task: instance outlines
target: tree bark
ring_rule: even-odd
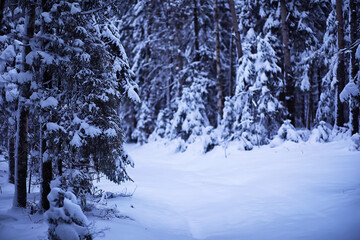
[[[311,68],[310,70],[309,79],[310,85],[308,95],[308,105],[306,117],[306,126],[308,130],[311,130],[311,126],[313,119],[313,79],[313,72]]]
[[[358,39],[359,33],[357,27],[357,11],[358,11],[357,7],[359,3],[359,1],[355,0],[350,0],[349,6],[350,8],[350,37],[351,43],[353,43]],[[359,132],[359,105],[354,102],[352,102],[350,108],[352,119],[351,117],[352,134],[355,134]],[[355,53],[356,55],[356,48],[351,49],[351,60],[350,58],[351,66],[351,80],[355,82],[356,84],[356,76],[359,70],[359,67],[356,58]]]
[[[41,166],[41,180],[42,178],[41,185],[41,206],[44,211],[48,210],[50,206],[47,197],[51,190],[50,185],[50,183],[53,177],[52,170],[52,162],[48,155],[47,151],[46,140],[43,135],[43,134],[41,134]],[[44,132],[44,129],[41,129],[42,133],[45,133]]]
[[[230,80],[229,85],[229,95],[231,98],[234,94],[235,86],[234,76],[233,71],[234,73],[233,55],[233,35],[231,35],[230,40],[230,45],[229,49],[230,53],[230,63],[229,76]]]
[[[218,15],[217,0],[214,0],[214,18],[215,30],[216,50],[216,63],[217,77],[216,75],[217,81],[217,93],[218,101],[217,99],[218,119],[218,123],[219,125],[219,121],[222,117],[223,113],[223,88],[221,78],[221,69],[220,52],[220,48],[219,29],[219,20]]]
[[[15,127],[10,125],[9,127],[9,131],[8,135],[9,139],[8,147],[9,161],[9,182],[14,184],[15,183],[14,179],[15,173],[15,142],[13,128]]]
[[[337,99],[336,118],[336,125],[341,128],[344,124],[345,119],[344,118],[344,104],[340,99],[340,95],[344,88],[345,84],[345,70],[344,57],[343,53],[339,53],[338,57],[337,78],[337,85],[336,90],[337,94],[336,95]],[[342,0],[336,0],[336,16],[338,24],[337,32],[338,40],[338,50],[341,51],[344,47],[344,32],[343,27],[344,29],[343,17],[342,4]]]
[[[41,122],[40,133],[40,146],[41,178],[41,187],[40,191],[41,193],[41,206],[44,211],[48,210],[50,206],[49,202],[47,197],[51,190],[50,183],[53,177],[52,170],[53,172],[52,161],[49,156],[49,151],[47,146],[46,125],[47,121],[49,118],[51,113],[46,110],[42,110],[42,117],[43,121]],[[41,83],[43,90],[50,89],[52,88],[52,73],[47,69],[46,65],[42,66],[39,66],[40,70],[40,75]],[[47,0],[42,0],[42,10],[46,13],[49,9],[46,4]],[[43,22],[42,20],[41,31],[42,34],[46,34],[47,31],[44,20]],[[44,51],[46,42],[43,40],[41,44],[42,51],[43,49]]]
[[[194,42],[195,48],[195,61],[200,61],[199,44],[199,32],[198,15],[198,7],[197,0],[193,0],[193,4],[194,4],[193,8],[193,12],[194,18],[193,17],[194,25],[194,32],[195,38]]]
[[[281,10],[282,34],[283,50],[284,54],[283,58],[284,64],[284,69],[285,91],[285,103],[287,108],[289,112],[289,119],[291,119],[293,124],[295,124],[294,117],[294,109],[295,105],[294,103],[295,99],[294,94],[294,88],[292,79],[291,66],[290,54],[289,39],[289,29],[287,21],[287,17],[288,13],[286,7],[286,0],[281,0],[280,3]]]
[[[234,2],[233,0],[229,0],[229,4],[232,17],[232,23],[235,35],[236,44],[237,54],[238,59],[242,57],[243,53],[242,51],[242,47],[240,35],[239,31],[238,26],[237,18],[235,10]]]
[[[5,0],[0,0],[0,31],[2,27],[2,24],[4,13]]]
[[[20,97],[18,105],[18,110],[16,142],[16,152],[15,175],[15,188],[14,201],[13,206],[16,207],[26,208],[27,194],[26,188],[28,153],[28,126],[29,110],[25,105],[25,101],[29,98],[30,94],[30,84],[27,82],[22,84],[20,88]],[[22,56],[23,72],[30,70],[30,68],[26,63],[26,58],[27,54],[31,52],[31,48],[29,44],[30,40],[34,36],[35,18],[35,6],[34,2],[30,1],[25,1],[25,13],[24,36],[24,44]]]

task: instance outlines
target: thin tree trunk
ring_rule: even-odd
[[[217,0],[214,0],[214,18],[215,30],[216,50],[216,60],[217,80],[217,89],[218,95],[217,93],[218,101],[217,99],[218,119],[218,124],[219,124],[223,114],[223,88],[221,78],[221,69],[220,52],[220,48],[219,29],[219,20],[218,15]]]
[[[51,113],[45,110],[42,110],[42,117],[43,121],[41,122],[40,131],[40,146],[41,178],[41,190],[40,188],[41,196],[41,206],[44,211],[48,210],[50,206],[47,197],[51,190],[50,183],[53,177],[52,171],[53,171],[51,158],[49,157],[49,153],[47,148],[46,137],[46,123],[48,118]],[[40,77],[42,82],[42,86],[43,90],[52,88],[52,75],[46,67],[47,66],[40,66]],[[45,23],[46,22],[42,21],[41,30],[41,34],[47,34]],[[46,12],[51,9],[47,9],[46,0],[42,0],[42,10]],[[41,48],[44,50],[45,43],[44,40],[41,43]]]
[[[62,176],[63,172],[63,166],[62,159],[63,158],[59,157],[57,159],[57,165],[58,175],[61,176]],[[58,147],[58,154],[60,154],[61,150],[62,140],[59,140]],[[135,126],[134,127],[135,129]]]
[[[289,117],[292,121],[294,125],[295,124],[294,120],[294,103],[295,99],[294,94],[294,88],[291,73],[290,47],[289,46],[289,29],[287,21],[287,15],[288,15],[286,7],[286,0],[281,0],[280,3],[281,7],[282,35],[283,48],[284,56],[283,61],[284,59],[284,71],[285,87],[285,103],[287,108],[289,112]]]
[[[230,53],[230,63],[229,76],[230,80],[229,85],[229,95],[231,98],[234,94],[234,88],[235,86],[233,73],[234,69],[233,60],[233,35],[231,35],[230,40],[230,45],[229,49]]]
[[[197,0],[193,0],[193,4],[194,4],[193,8],[193,12],[194,18],[193,17],[194,25],[194,32],[195,38],[194,42],[195,48],[195,61],[200,61],[199,44],[199,32],[198,15],[198,9]]]
[[[52,162],[48,155],[47,151],[46,140],[43,135],[45,131],[42,126],[41,131],[41,150],[40,148],[41,154],[41,180],[42,178],[41,185],[41,206],[44,211],[48,210],[50,206],[47,197],[51,190],[50,185],[50,183],[53,177],[52,174]],[[45,123],[40,123],[43,124]]]
[[[313,76],[313,72],[310,68],[309,80],[310,84],[308,95],[308,102],[307,115],[306,126],[308,130],[311,130],[311,125],[313,118],[312,114],[313,112],[313,81],[312,83]]]
[[[26,188],[27,171],[28,153],[28,125],[29,111],[25,104],[26,99],[28,99],[30,94],[30,87],[29,83],[23,83],[20,89],[20,97],[18,106],[18,110],[16,142],[16,151],[15,174],[15,188],[14,201],[13,206],[16,207],[26,208],[27,195]],[[35,7],[33,1],[25,1],[25,13],[24,36],[24,44],[22,56],[23,72],[30,70],[29,66],[26,63],[26,57],[28,53],[30,53],[31,49],[29,45],[29,40],[34,36],[35,16]]]
[[[358,11],[357,7],[359,3],[359,1],[355,0],[350,0],[350,36],[351,43],[354,43],[357,39],[359,35],[357,27],[357,11]],[[355,134],[359,132],[359,106],[353,102],[352,102],[350,108],[352,119],[351,117],[352,134]],[[356,74],[358,73],[359,69],[358,62],[357,64],[355,53],[356,55],[356,48],[353,48],[351,52],[351,80],[355,82],[356,82]]]
[[[232,17],[232,23],[235,35],[236,44],[237,54],[238,59],[242,57],[243,53],[242,51],[242,47],[240,35],[239,31],[238,26],[237,18],[235,10],[234,2],[233,0],[229,0],[229,4]]]
[[[9,182],[14,184],[15,183],[14,179],[15,173],[15,142],[14,131],[13,133],[14,126],[10,125],[9,128],[8,136],[9,138],[8,148],[9,160]]]
[[[5,0],[0,0],[0,31],[2,27],[2,24],[3,18],[4,16],[4,12]]]
[[[345,71],[344,56],[341,52],[338,56],[337,78],[337,91],[336,89],[337,94],[336,95],[337,99],[336,118],[336,125],[341,128],[344,124],[345,119],[344,118],[344,104],[340,99],[340,95],[345,85]],[[343,17],[342,4],[342,0],[336,0],[336,16],[338,24],[337,34],[338,36],[338,50],[342,50],[344,47],[344,32],[343,27],[344,29]]]

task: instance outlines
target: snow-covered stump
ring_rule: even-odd
[[[50,240],[92,240],[93,238],[90,232],[89,225],[90,225],[88,220],[82,211],[80,206],[77,204],[77,200],[74,194],[70,192],[65,192],[58,188],[53,188],[47,197],[50,204],[50,208],[45,214],[48,221],[49,227],[48,232],[48,236]]]

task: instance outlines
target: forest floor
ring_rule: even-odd
[[[102,201],[108,208],[116,208],[122,216],[110,218],[105,217],[101,218],[89,215],[89,219],[95,222],[94,227],[95,231],[103,231],[105,236],[98,235],[98,239],[153,240],[200,239],[214,240],[239,239],[249,240],[254,239],[261,240],[272,239],[280,240],[305,239],[315,240],[326,239],[359,240],[360,234],[360,152],[349,151],[349,140],[344,139],[325,144],[317,143],[298,143],[286,142],[275,148],[265,146],[249,151],[238,151],[236,143],[230,144],[226,152],[221,146],[204,155],[198,146],[190,146],[185,153],[174,153],[175,146],[171,144],[165,146],[161,143],[152,143],[141,146],[128,144],[126,148],[135,163],[135,169],[129,169],[129,175],[135,180],[121,185],[115,185],[104,179],[95,184],[100,188],[115,194],[134,194],[130,197],[116,197]],[[30,215],[25,213],[10,211],[14,189],[13,185],[7,183],[7,164],[0,155],[0,184],[2,191],[0,195],[0,239],[4,240],[17,239],[46,239],[47,226],[41,215]],[[36,198],[38,189],[33,189],[34,193],[30,195],[29,200]]]

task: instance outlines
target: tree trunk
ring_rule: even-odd
[[[340,99],[340,95],[345,85],[345,70],[344,57],[343,53],[339,53],[338,57],[337,78],[337,85],[336,90],[337,94],[336,95],[337,99],[336,118],[336,125],[341,128],[344,124],[345,119],[344,118],[344,104]],[[338,24],[337,34],[338,38],[338,50],[341,51],[344,47],[344,32],[343,27],[344,29],[342,5],[342,0],[336,0],[336,16]]]
[[[8,135],[9,139],[8,147],[9,161],[9,182],[13,184],[15,183],[14,179],[15,173],[15,141],[13,129],[15,127],[10,125],[9,127],[9,131]]]
[[[18,105],[18,110],[16,142],[16,151],[15,174],[15,182],[14,207],[26,208],[27,195],[26,188],[28,153],[28,126],[29,110],[25,105],[25,101],[29,98],[30,94],[30,85],[28,82],[21,85],[20,90],[20,97]],[[26,63],[26,57],[29,52],[30,54],[31,48],[29,44],[29,40],[34,36],[35,16],[35,7],[33,1],[25,1],[25,13],[24,36],[24,44],[22,56],[23,72],[30,70],[30,68]]]
[[[217,0],[214,0],[214,18],[215,30],[216,50],[216,60],[217,80],[217,93],[218,101],[217,99],[218,119],[218,124],[219,124],[223,114],[223,88],[221,78],[221,71],[220,52],[220,48],[219,29],[219,22],[217,4]]]
[[[194,42],[195,48],[195,61],[200,61],[199,44],[199,32],[198,15],[198,9],[197,0],[193,0],[193,4],[194,4],[193,8],[193,12],[194,18],[193,17],[194,25],[194,32],[195,38]]]
[[[46,124],[51,114],[46,110],[42,110],[42,117],[43,121],[41,122],[40,131],[40,146],[41,178],[41,190],[40,188],[41,196],[41,206],[44,211],[48,210],[50,206],[47,197],[51,190],[50,183],[53,177],[52,170],[53,172],[52,164],[52,160],[49,155],[49,151],[47,147]],[[40,77],[43,90],[50,89],[52,88],[52,73],[47,69],[45,64],[45,66],[40,66]],[[44,20],[42,21],[41,32],[44,36],[47,32]],[[42,0],[42,11],[46,12],[51,9],[46,8],[46,0]],[[45,43],[44,40],[41,43],[42,50],[44,50]]]
[[[229,0],[229,4],[231,12],[232,18],[232,23],[235,35],[236,44],[237,54],[238,59],[242,57],[243,53],[242,52],[242,47],[240,35],[239,31],[238,26],[237,18],[235,10],[234,2],[233,0]]]
[[[311,130],[311,125],[313,118],[313,83],[313,72],[311,68],[310,70],[309,79],[310,85],[308,95],[308,105],[306,117],[306,126],[308,130]]]
[[[63,158],[59,157],[57,159],[57,165],[58,175],[61,176],[62,176],[63,172],[63,166],[62,159]],[[61,141],[60,139],[57,147],[58,148],[57,151],[58,156],[61,152],[62,139]],[[135,129],[135,126],[134,127]]]
[[[0,31],[2,27],[2,24],[4,13],[5,0],[0,0]]]
[[[230,62],[229,77],[230,81],[229,82],[229,95],[231,98],[234,94],[235,84],[233,72],[234,72],[233,57],[233,35],[231,35],[230,40],[230,45],[229,49],[230,53]]]
[[[357,10],[358,12],[357,5],[359,4],[357,0],[350,0],[350,36],[351,43],[354,43],[357,39],[359,35],[359,33],[357,27]],[[352,134],[355,134],[359,132],[359,105],[352,101],[350,108],[352,119],[351,117]],[[356,76],[359,70],[358,62],[357,64],[355,53],[356,55],[356,47],[351,50],[351,80],[355,82],[356,84]]]
[[[281,8],[282,34],[283,50],[284,54],[283,58],[284,64],[284,69],[285,91],[285,103],[287,108],[289,112],[289,119],[291,119],[293,124],[295,124],[294,114],[294,103],[295,99],[294,94],[294,88],[292,79],[291,66],[290,56],[289,37],[289,29],[287,21],[287,15],[288,15],[286,7],[286,2],[285,0],[281,0],[280,2]]]

